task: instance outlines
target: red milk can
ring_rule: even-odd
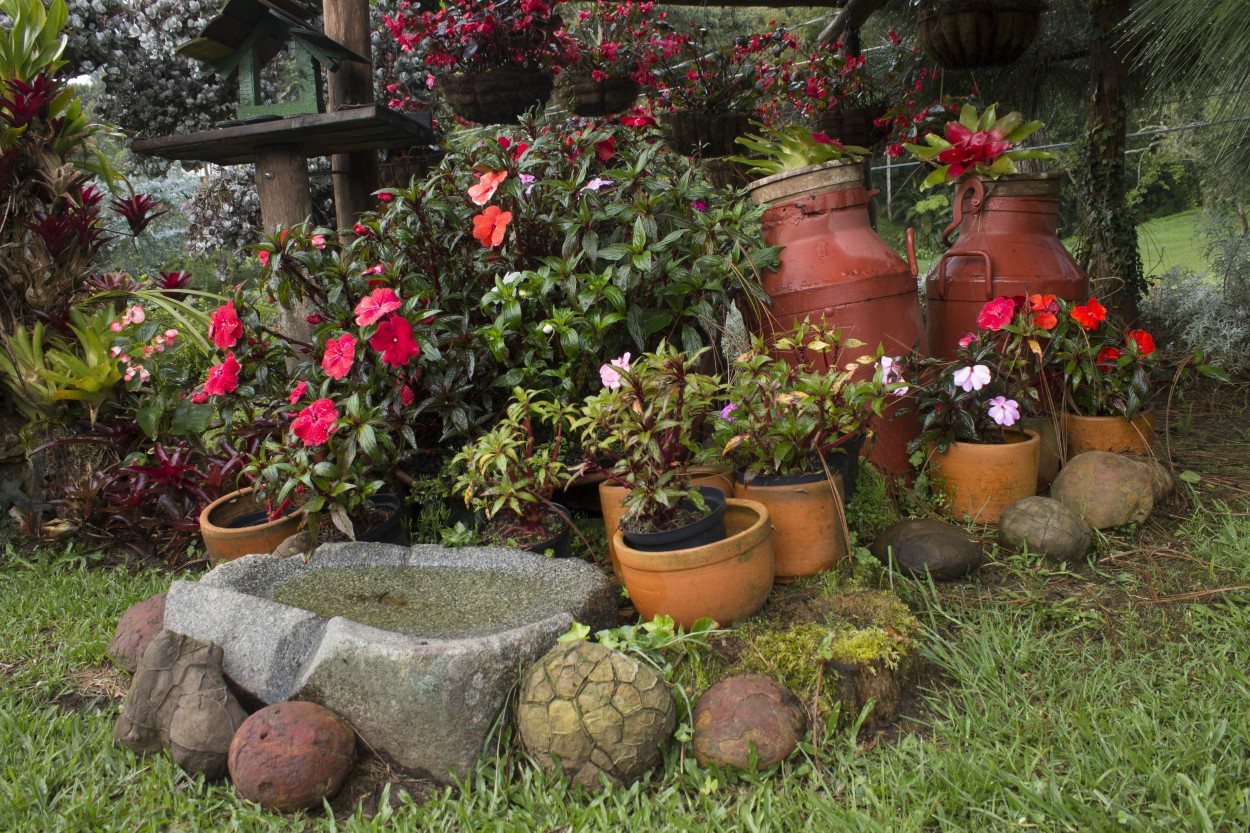
[[[959,236],[927,278],[928,342],[935,356],[951,358],[960,338],[976,329],[976,317],[986,302],[997,297],[1049,293],[1066,300],[1083,300],[1089,296],[1089,280],[1056,235],[1060,182],[1058,174],[1019,174],[992,181],[969,177],[959,186],[954,199],[954,218],[942,237],[949,246],[950,235],[958,227]]]
[[[761,219],[765,243],[782,247],[779,270],[763,275],[762,286],[773,301],[763,326],[768,331],[784,333],[806,318],[839,328],[845,338],[854,338],[864,343],[863,353],[875,353],[880,344],[890,357],[927,349],[918,299],[914,250],[910,267],[871,227],[867,206],[877,191],[865,190],[861,165],[843,160],[789,171],[756,181],[748,188],[754,202],[770,206]],[[910,469],[905,444],[918,434],[919,427],[913,416],[890,418],[901,402],[873,424],[876,442],[869,458],[891,472],[904,473]]]

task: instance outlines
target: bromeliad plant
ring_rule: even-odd
[[[945,453],[953,442],[997,444],[1005,442],[1004,431],[1016,425],[1023,413],[1037,412],[1040,398],[1035,382],[1046,342],[1055,326],[1054,296],[1033,295],[1027,298],[999,297],[987,303],[977,317],[978,330],[961,338],[953,360],[907,357],[900,361],[885,357],[881,361],[886,378],[907,384],[900,392],[912,392],[923,429],[908,447],[914,454],[932,446]]]
[[[689,460],[700,452],[699,432],[721,390],[720,380],[697,371],[704,349],[688,355],[663,342],[656,351],[633,359],[628,353],[600,367],[603,391],[586,399],[583,414],[572,423],[579,432],[587,459],[577,472],[601,468],[609,479],[629,490],[623,505],[622,526],[634,532],[666,531],[675,528],[690,511],[682,505],[688,500],[700,514],[708,511],[700,493],[690,487]]]
[[[463,494],[466,505],[483,514],[491,525],[487,538],[503,542],[514,541],[523,546],[535,544],[556,534],[565,522],[552,511],[551,495],[569,479],[570,467],[565,461],[566,443],[565,431],[575,418],[576,408],[543,398],[536,392],[515,388],[506,416],[486,434],[463,448],[452,461],[452,467],[460,471],[454,490]]]
[[[881,416],[891,394],[903,386],[897,382],[887,382],[881,369],[865,376],[865,370],[879,357],[859,356],[849,360],[847,352],[864,347],[861,341],[842,337],[837,328],[803,321],[789,335],[769,341],[757,336],[751,349],[738,357],[730,366],[726,403],[715,426],[714,439],[726,457],[745,469],[746,483],[758,476],[789,476],[821,472],[831,454],[838,454],[865,429],[871,416]]]
[[[845,145],[822,132],[814,133],[799,125],[772,127],[757,122],[753,122],[763,135],[750,134],[735,138],[735,142],[756,153],[758,157],[732,157],[731,161],[751,166],[748,173],[764,177],[813,165],[842,160],[860,161],[871,151],[859,146]]]
[[[972,104],[965,104],[960,110],[958,119],[946,122],[941,137],[935,132],[928,132],[921,137],[925,144],[905,144],[907,151],[916,158],[935,167],[922,183],[921,188],[926,189],[935,185],[957,182],[968,175],[994,179],[1017,172],[1015,161],[1025,159],[1055,159],[1055,155],[1047,151],[1018,147],[1019,143],[1045,125],[1039,121],[1024,122],[1020,112],[1012,112],[1000,118],[997,114],[997,105],[990,105],[980,115]]]

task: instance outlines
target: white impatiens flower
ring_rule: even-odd
[[[991,380],[991,373],[987,366],[978,364],[973,366],[962,368],[954,372],[953,379],[955,385],[967,392],[979,390],[986,386]]]
[[[881,382],[884,384],[894,384],[906,382],[897,366],[900,360],[896,357],[882,356],[878,363],[881,375]],[[909,389],[906,385],[892,390],[893,396],[903,396],[907,394]]]

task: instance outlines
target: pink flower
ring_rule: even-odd
[[[501,171],[499,172],[489,172],[479,175],[479,183],[468,188],[468,195],[473,203],[480,206],[486,204],[494,194],[502,182],[507,176],[507,172]]]
[[[411,406],[415,400],[415,395],[412,389],[409,385],[406,384],[401,387],[400,397],[401,403],[405,408]]]
[[[170,328],[165,331],[164,335],[164,339],[166,346],[172,345],[175,341],[177,339],[178,333],[177,329]]]
[[[505,237],[507,225],[512,219],[512,213],[501,211],[498,206],[488,206],[481,214],[473,216],[473,237],[481,242],[484,247],[491,248],[500,245]]]
[[[339,415],[333,401],[327,398],[317,400],[299,412],[291,426],[292,432],[309,447],[324,444],[334,430]]]
[[[357,340],[354,336],[345,333],[337,339],[330,338],[326,343],[321,366],[328,376],[333,379],[342,379],[348,374],[354,361],[354,353]]]
[[[1011,143],[1004,140],[1004,135],[1000,129],[974,132],[957,121],[951,121],[944,128],[945,137],[953,146],[937,154],[937,162],[950,165],[948,177],[953,180],[960,177],[969,169],[983,162],[989,162],[1011,149]]]
[[[733,420],[731,413],[737,409],[736,403],[730,402],[720,411],[720,417],[728,422],[732,422]]]
[[[321,250],[325,248],[326,244],[326,239],[324,235],[316,234],[310,240],[310,245],[314,248]]]
[[[356,223],[353,228],[353,233],[360,237],[370,237],[371,233],[370,229],[361,223]]]
[[[221,395],[234,391],[238,386],[238,374],[241,368],[233,353],[229,352],[221,364],[210,367],[204,387],[205,393],[212,396]]]
[[[620,387],[621,371],[629,371],[631,354],[627,352],[620,357],[612,360],[608,363],[601,366],[600,371],[602,384],[614,391]]]
[[[268,266],[270,257],[270,252],[266,250],[262,250],[257,253],[257,256],[263,266]]]
[[[228,301],[226,305],[220,307],[211,314],[208,332],[209,337],[219,349],[229,349],[236,345],[243,333],[243,329],[232,301]]]
[[[519,177],[520,181],[526,186],[524,192],[526,196],[530,195],[533,189],[536,178],[533,174],[520,174]]]
[[[383,203],[388,203],[392,201],[394,197],[394,193],[387,191],[382,191],[377,194],[378,200]]]
[[[897,367],[899,359],[894,357],[882,356],[878,363],[881,371],[881,383],[888,385],[899,384],[905,381]],[[905,396],[908,392],[909,386],[903,386],[893,390],[892,394],[896,396]]]
[[[1009,400],[1002,396],[998,396],[989,400],[988,414],[998,425],[1008,427],[1014,425],[1020,418],[1018,403],[1014,400]]]
[[[967,392],[981,389],[991,382],[991,372],[987,366],[978,364],[974,366],[965,367],[955,371],[953,377],[954,384]]]
[[[378,326],[377,332],[370,341],[370,347],[383,353],[382,362],[396,367],[408,364],[410,360],[418,356],[420,352],[419,346],[413,337],[411,322],[400,316],[393,316]]]
[[[362,327],[375,323],[386,315],[399,309],[401,304],[399,296],[391,288],[379,287],[359,302],[354,311],[356,316],[355,323]]]
[[[297,403],[304,395],[307,391],[308,387],[308,383],[305,381],[301,381],[293,388],[289,395],[289,403],[293,405]]]
[[[209,398],[208,392],[201,390],[193,394],[190,401],[194,404],[203,404],[207,402]]]
[[[109,324],[111,332],[120,332],[123,330],[124,326],[121,320],[114,320]]]
[[[134,305],[127,313],[132,323],[143,323],[145,319],[145,313],[142,307],[138,305]]]
[[[966,348],[973,344],[978,342],[978,339],[975,333],[968,333],[960,339],[958,343],[960,348]]]
[[[614,181],[598,177],[595,177],[586,184],[581,190],[584,191],[588,190],[597,192],[603,187],[612,185]]]
[[[310,324],[315,325],[322,323],[323,317],[319,314],[314,313],[307,316],[305,320]]]
[[[987,302],[977,317],[977,325],[981,328],[997,331],[1010,322],[1015,310],[1015,306],[1012,300],[1005,296],[1001,296],[991,301]]]

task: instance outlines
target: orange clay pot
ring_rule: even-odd
[[[1068,460],[1087,451],[1101,451],[1142,455],[1151,455],[1154,432],[1154,411],[1145,411],[1137,414],[1131,421],[1122,416],[1084,416],[1065,413],[1064,424],[1067,440]]]
[[[774,571],[771,527],[768,511],[760,502],[728,498],[725,518],[727,536],[724,540],[698,547],[666,553],[646,553],[631,549],[618,529],[612,536],[619,562],[620,575],[635,607],[645,621],[659,615],[670,615],[677,624],[689,629],[700,618],[709,617],[724,627],[753,614],[762,607],[773,585]]]
[[[289,537],[299,531],[305,520],[304,514],[297,510],[272,521],[265,521],[265,509],[253,499],[253,488],[247,488],[226,495],[211,503],[202,511],[199,518],[200,532],[212,566],[251,554],[270,553]]]
[[[823,472],[793,477],[756,477],[748,484],[735,482],[735,498],[757,501],[768,509],[773,529],[773,544],[776,580],[781,582],[831,569],[848,554],[841,474],[835,472],[832,481]]]
[[[945,496],[943,512],[956,519],[967,518],[975,523],[997,524],[1002,513],[1017,500],[1035,495],[1041,446],[1039,434],[1027,429],[1023,432],[1006,432],[1007,442],[1000,444],[984,444],[953,442],[947,452],[931,451],[929,463],[935,487]]]
[[[687,470],[691,478],[691,487],[710,486],[720,489],[728,498],[734,496],[735,476],[734,467],[728,464],[717,466],[710,465],[698,466],[691,466]]]
[[[622,505],[629,490],[610,480],[603,480],[598,485],[600,507],[608,540],[609,553],[614,575],[620,580],[621,575],[614,537],[620,526],[620,522],[624,512]],[[696,466],[689,469],[691,476],[691,487],[710,486],[720,489],[727,497],[734,495],[734,476],[732,466]]]

